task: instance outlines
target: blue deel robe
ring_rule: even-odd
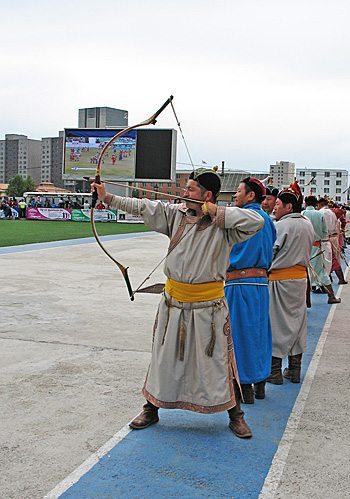
[[[242,278],[226,282],[225,293],[229,307],[233,340],[240,383],[247,384],[257,383],[264,380],[269,376],[271,368],[272,344],[272,336],[269,315],[269,299],[268,280],[264,277]],[[234,245],[230,254],[230,264],[228,271],[246,268],[262,268],[267,270],[271,266],[273,254],[273,246],[276,239],[276,230],[273,222],[269,216],[263,211],[258,203],[249,203],[242,208],[256,211],[263,217],[265,222],[263,228],[256,234],[245,242]]]

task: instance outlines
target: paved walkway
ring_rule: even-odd
[[[350,454],[350,438],[348,434],[349,402],[350,329],[348,325],[350,305],[350,286],[342,286],[342,304],[328,307],[324,295],[313,295],[313,307],[309,311],[308,351],[303,360],[303,385],[295,385],[287,382],[282,386],[268,385],[266,399],[244,408],[255,437],[248,441],[239,440],[228,430],[226,414],[204,415],[182,411],[160,411],[161,422],[143,431],[129,431],[126,423],[138,412],[143,400],[139,393],[149,359],[152,322],[158,298],[151,295],[138,295],[134,303],[129,302],[120,277],[111,271],[110,264],[93,244],[67,246],[63,242],[61,247],[36,249],[28,252],[0,254],[1,272],[12,285],[10,295],[2,305],[0,337],[2,357],[0,403],[5,405],[5,422],[0,431],[0,463],[5,472],[0,475],[0,497],[56,497],[85,498],[144,497],[233,497],[237,498],[286,497],[344,498],[349,496]],[[136,239],[121,239],[107,243],[113,253],[130,266],[133,283],[137,284],[164,253],[167,238],[143,233]],[[153,282],[163,279],[160,272]]]

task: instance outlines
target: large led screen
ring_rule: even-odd
[[[172,129],[149,129],[145,128],[127,132],[111,143],[104,155],[101,167],[102,178],[113,180],[122,180],[126,181],[162,179],[174,180],[176,168],[176,131]],[[65,129],[63,175],[64,179],[80,180],[87,176],[94,176],[99,157],[104,146],[120,129]]]
[[[102,150],[105,145],[116,134],[118,130],[90,129],[65,129],[65,138],[64,173],[71,178],[79,178],[92,174],[95,170]],[[106,178],[122,180],[129,180],[135,178],[136,149],[136,129],[124,134],[112,142],[103,156],[102,163],[103,173]]]

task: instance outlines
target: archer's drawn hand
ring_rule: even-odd
[[[208,201],[202,205],[202,210],[203,214],[208,215],[209,215],[212,220],[215,218],[217,211],[217,205]]]
[[[102,201],[104,201],[105,198],[107,194],[105,186],[105,184],[101,183],[97,183],[93,182],[91,185],[91,193],[93,193],[95,188],[96,188],[98,195],[98,199]]]

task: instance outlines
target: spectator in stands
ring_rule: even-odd
[[[11,219],[13,218],[12,214],[12,210],[8,203],[3,202],[1,205],[1,210],[3,211],[5,219]]]
[[[24,199],[21,199],[19,203],[19,214],[20,218],[25,218],[26,216],[26,209],[27,207],[25,202]]]
[[[100,201],[99,202],[96,206],[96,209],[99,210],[103,210],[105,209],[105,205]]]

